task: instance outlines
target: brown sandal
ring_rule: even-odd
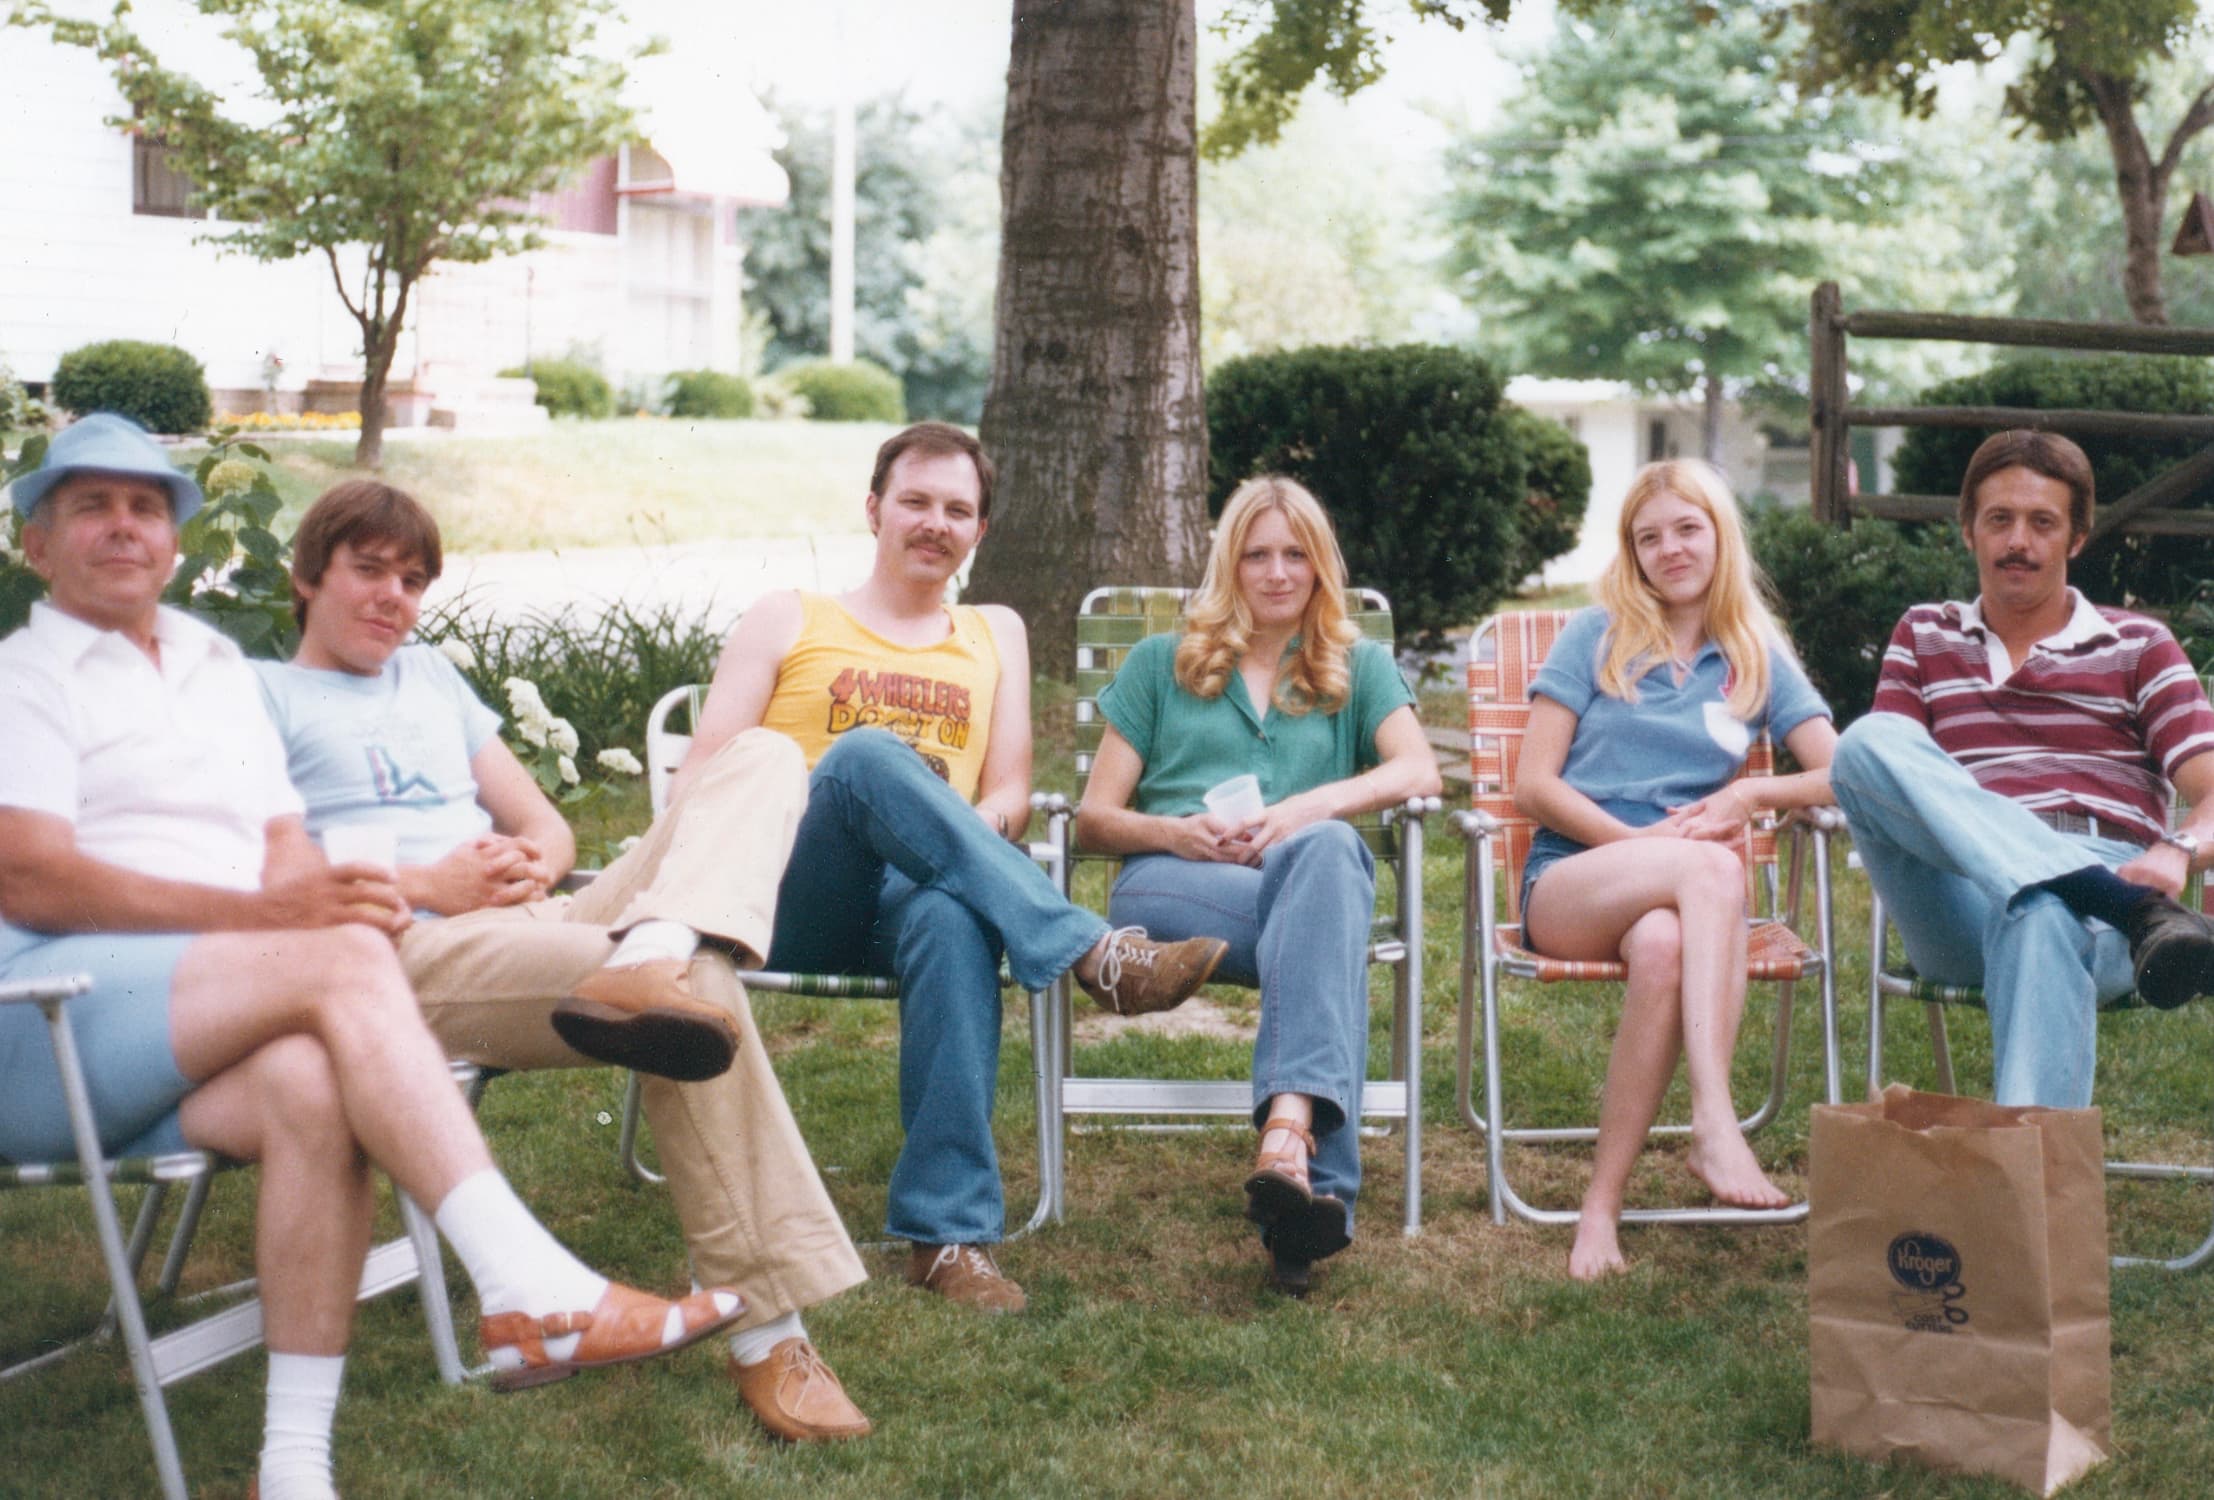
[[[1244,1183],[1248,1199],[1245,1217],[1265,1228],[1290,1215],[1304,1212],[1313,1200],[1308,1163],[1317,1146],[1311,1130],[1290,1117],[1271,1117],[1261,1128],[1264,1142],[1271,1132],[1282,1130],[1292,1132],[1303,1150],[1283,1149],[1272,1152],[1265,1149],[1257,1157],[1254,1169]]]

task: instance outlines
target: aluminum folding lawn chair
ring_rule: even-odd
[[[1438,797],[1413,797],[1400,806],[1352,820],[1381,868],[1392,872],[1391,889],[1371,934],[1370,962],[1392,967],[1393,1027],[1388,1078],[1363,1082],[1363,1119],[1396,1122],[1402,1136],[1405,1179],[1404,1232],[1417,1233],[1421,1222],[1421,1079],[1422,887],[1424,817],[1440,808]],[[1050,1011],[1051,1051],[1045,1070],[1050,1118],[1041,1122],[1041,1141],[1050,1143],[1049,1195],[1055,1217],[1064,1210],[1066,1118],[1073,1116],[1160,1120],[1248,1119],[1253,1111],[1250,1082],[1243,1080],[1178,1080],[1082,1076],[1073,1069],[1072,981],[1063,975]],[[1149,635],[1180,629],[1186,589],[1114,586],[1092,590],[1080,603],[1077,624],[1077,769],[1087,777],[1105,729],[1096,701],[1134,645]],[[1070,891],[1076,862],[1116,862],[1070,851],[1074,807],[1060,794],[1038,794],[1032,804],[1047,813],[1064,891]],[[1391,647],[1396,640],[1388,601],[1374,589],[1352,589],[1346,607],[1365,637]]]
[[[1454,815],[1453,823],[1467,840],[1458,1042],[1458,1092],[1462,1118],[1486,1140],[1492,1218],[1503,1224],[1509,1213],[1537,1223],[1573,1224],[1579,1210],[1538,1207],[1524,1199],[1508,1179],[1506,1146],[1587,1143],[1596,1139],[1596,1126],[1538,1127],[1510,1125],[1502,1078],[1501,1015],[1504,981],[1621,983],[1628,971],[1620,962],[1568,961],[1537,954],[1523,944],[1520,901],[1523,866],[1538,824],[1514,808],[1518,760],[1531,708],[1530,687],[1569,612],[1532,611],[1492,615],[1472,635],[1469,674],[1472,809]],[[1753,827],[1747,852],[1748,911],[1767,913],[1751,919],[1748,978],[1778,986],[1769,1087],[1763,1103],[1740,1122],[1749,1135],[1771,1122],[1782,1108],[1787,1090],[1793,995],[1800,979],[1819,983],[1825,1056],[1824,1098],[1835,1104],[1840,1096],[1828,834],[1842,825],[1833,809],[1815,809],[1792,823],[1789,893],[1779,899],[1779,825],[1768,819]],[[1621,1216],[1625,1222],[1750,1224],[1796,1222],[1808,1212],[1804,1201],[1777,1210],[1725,1207],[1633,1207]],[[1816,938],[1811,945],[1798,932],[1803,883],[1802,838],[1814,872]],[[1771,774],[1773,749],[1765,738],[1754,743],[1743,775]],[[1480,1109],[1474,1095],[1473,1058],[1481,1029],[1485,1096]],[[1656,1124],[1654,1134],[1688,1134],[1687,1124]]]
[[[692,728],[705,701],[707,686],[697,684],[669,690],[650,710],[646,730],[647,771],[652,812],[657,818],[666,807],[670,783],[689,749]],[[749,969],[738,976],[750,994],[779,993],[822,998],[859,998],[896,1001],[900,993],[895,979],[857,974],[809,974]],[[1040,1188],[1037,1204],[1024,1225],[1008,1238],[1030,1233],[1058,1213],[1049,1188],[1047,1101],[1045,1082],[1047,993],[1030,994],[1035,1104],[1038,1119]],[[618,1145],[625,1168],[640,1181],[658,1183],[663,1175],[643,1164],[638,1143],[642,1106],[642,1081],[633,1073],[626,1090]],[[1055,852],[1044,844],[1030,845],[1032,857],[1049,860]],[[1012,983],[1002,971],[1003,988]],[[745,857],[744,851],[733,851],[733,858]]]
[[[1943,984],[1921,977],[1903,955],[1893,962],[1888,941],[1892,926],[1885,901],[1871,889],[1870,950],[1872,956],[1869,998],[1870,1035],[1868,1077],[1871,1092],[1882,1088],[1885,1001],[1895,998],[1923,1002],[1930,1030],[1937,1089],[1945,1093],[1957,1092],[1945,1011],[1948,1005],[1984,1009],[1984,995],[1980,986]],[[2118,1179],[2191,1181],[2214,1187],[2214,1166],[2114,1160],[2104,1164],[2107,1176]],[[2214,1260],[2214,1218],[2207,1233],[2197,1246],[2177,1257],[2118,1255],[2110,1257],[2115,1268],[2150,1266],[2173,1272],[2190,1271]],[[2194,874],[2183,899],[2195,909],[2204,909],[2204,876]],[[2140,1004],[2133,995],[2123,1006]]]
[[[0,1163],[0,1189],[85,1188],[113,1298],[96,1332],[0,1370],[0,1380],[19,1378],[119,1329],[126,1348],[164,1497],[183,1500],[187,1492],[163,1388],[261,1344],[263,1318],[251,1279],[219,1290],[245,1299],[156,1338],[149,1336],[136,1276],[149,1247],[169,1188],[182,1183],[189,1189],[156,1288],[162,1295],[173,1294],[210,1185],[217,1173],[239,1165],[199,1151],[130,1158],[108,1158],[101,1149],[84,1074],[67,1012],[67,1001],[91,988],[88,976],[72,975],[0,983],[0,1004],[36,1004],[46,1016],[75,1140],[76,1159],[64,1162]],[[439,1372],[449,1384],[463,1379],[433,1224],[405,1195],[397,1195],[408,1235],[371,1250],[358,1294],[363,1300],[418,1281]],[[113,1189],[117,1183],[145,1185],[146,1193],[128,1241],[123,1235]]]

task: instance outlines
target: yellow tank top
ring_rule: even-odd
[[[931,646],[909,647],[887,640],[865,627],[834,597],[802,592],[802,626],[783,662],[763,723],[800,745],[811,769],[844,732],[860,727],[885,728],[917,750],[932,769],[966,799],[974,801],[981,777],[1000,667],[995,638],[981,611],[972,606],[949,606],[950,635]]]

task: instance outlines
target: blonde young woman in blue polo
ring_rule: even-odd
[[[1202,585],[1187,605],[1183,634],[1155,636],[1137,645],[1099,702],[1108,725],[1076,819],[1086,849],[1127,856],[1109,902],[1112,923],[1141,923],[1160,941],[1212,935],[1230,944],[1217,977],[1260,987],[1261,1013],[1253,1061],[1254,1120],[1262,1133],[1256,1166],[1246,1180],[1247,1216],[1259,1225],[1278,1287],[1302,1294],[1313,1263],[1349,1245],[1360,1169],[1357,1128],[1368,1031],[1367,953],[1375,893],[1370,852],[1342,818],[1439,791],[1437,769],[1390,651],[1360,638],[1344,607],[1345,565],[1328,518],[1311,493],[1285,477],[1258,477],[1238,487],[1221,515]],[[1244,773],[1257,777],[1266,807],[1256,818],[1234,823],[1205,809],[1205,792]]]
[[[1625,1184],[1681,1055],[1691,1092],[1692,1138],[1687,1164],[1723,1204],[1756,1209],[1782,1207],[1789,1199],[1768,1180],[1741,1132],[1730,1092],[1729,1069],[1746,992],[1745,872],[1740,857],[1750,820],[1763,811],[1830,801],[1827,768],[1837,740],[1827,707],[1811,687],[1765,603],[1734,500],[1719,472],[1695,459],[1649,464],[1634,477],[1620,512],[1617,553],[1594,588],[1599,602],[1562,630],[1532,687],[1533,704],[1518,764],[1517,807],[1543,824],[1525,864],[1522,905],[1525,939],[1536,951],[1568,960],[1623,960],[1630,971],[1605,1089],[1593,1170],[1568,1263],[1571,1276],[1589,1280],[1624,1269],[1617,1231]],[[1805,771],[1795,775],[1735,781],[1755,735],[1780,737]]]

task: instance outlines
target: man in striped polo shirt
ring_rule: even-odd
[[[1916,970],[1937,983],[1982,985],[1991,1019],[1998,1103],[2078,1107],[2091,1101],[2096,1008],[2136,990],[2149,1003],[2167,1009],[2214,990],[2214,924],[2175,901],[2191,871],[2214,861],[2214,731],[2214,711],[2190,662],[2166,627],[2143,616],[2092,605],[2066,583],[2067,562],[2085,546],[2094,500],[2092,469],[2080,447],[2056,434],[2021,429],[1995,434],[1974,453],[1963,480],[1959,516],[1981,585],[1976,601],[1917,605],[1899,622],[1886,651],[1873,709],[1842,735],[1830,776],[1875,889],[1885,898]],[[2166,829],[2172,787],[2190,804],[2190,817],[2175,833]]]

